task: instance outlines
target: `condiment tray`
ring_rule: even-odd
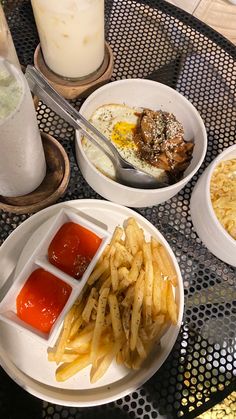
[[[42,238],[13,282],[0,303],[0,319],[40,339],[49,344],[56,338],[58,331],[66,314],[82,291],[90,274],[95,266],[110,238],[110,233],[82,217],[71,210],[63,208],[53,220],[47,230],[46,235]],[[17,314],[16,299],[27,280],[34,271],[41,268],[47,272],[71,287],[71,292],[68,299],[59,315],[51,328],[49,333],[45,333],[35,328],[21,320]],[[52,264],[48,258],[48,248],[53,239],[62,226],[70,222],[74,223],[96,235],[101,241],[96,252],[87,267],[81,279],[76,279]]]

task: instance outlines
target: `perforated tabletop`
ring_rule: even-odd
[[[235,97],[236,93],[236,70],[235,66],[236,48],[220,35],[190,15],[163,1],[107,0],[106,5],[106,38],[113,50],[115,63],[112,80],[135,77],[149,77],[172,86],[192,102],[200,113],[205,123],[208,135],[208,146],[206,158],[199,172],[176,197],[158,206],[136,210],[155,225],[167,239],[178,259],[183,277],[185,294],[185,309],[182,327],[174,348],[164,365],[148,382],[135,392],[115,402],[97,408],[71,408],[55,405],[38,400],[21,389],[1,370],[0,377],[0,417],[5,419],[21,417],[20,412],[24,418],[67,419],[116,417],[149,419],[160,417],[195,417],[218,401],[235,388],[236,378],[236,341],[235,337],[236,309],[236,270],[220,261],[209,252],[199,239],[192,225],[189,208],[189,202],[193,186],[204,169],[222,150],[235,143],[236,123]],[[74,133],[72,128],[44,105],[40,104],[38,118],[40,128],[58,138],[69,155],[71,166],[71,177],[68,189],[62,200],[85,198],[102,199],[85,182],[76,164],[73,146]],[[37,33],[29,0],[9,0],[3,2],[21,64],[26,65],[33,62],[33,54],[38,41]],[[29,214],[18,216],[0,211],[0,239],[2,243],[15,228],[27,218]],[[78,99],[74,104],[78,109],[81,103]]]

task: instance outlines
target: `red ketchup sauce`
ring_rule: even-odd
[[[39,268],[32,272],[17,297],[16,302],[17,314],[19,318],[28,324],[42,332],[49,333],[51,328],[65,305],[69,297],[72,290],[71,286],[50,273],[41,268]]]
[[[57,233],[50,244],[48,250],[48,256],[50,263],[54,265],[64,272],[77,279],[81,278],[100,245],[102,240],[94,233],[78,224],[71,222],[63,224]]]

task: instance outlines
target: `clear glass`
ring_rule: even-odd
[[[20,64],[18,59],[13,41],[5,16],[5,15],[2,7],[0,3],[0,56],[4,57],[5,58],[10,62],[20,69]]]
[[[92,74],[97,71],[102,64],[104,59],[104,47],[105,43],[104,34],[104,0],[31,0],[33,10],[38,31],[42,50],[45,61],[48,67],[55,73],[63,77],[71,79],[80,79]]]
[[[38,187],[44,179],[46,172],[46,166],[45,157],[40,134],[38,127],[35,110],[29,87],[23,73],[14,66],[4,59],[0,57],[0,194],[7,197],[20,196],[30,193]]]

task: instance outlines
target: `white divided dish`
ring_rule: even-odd
[[[236,145],[233,145],[225,150],[215,158],[200,177],[193,190],[190,203],[190,208],[193,225],[197,233],[202,241],[211,252],[221,260],[233,266],[236,266],[236,240],[233,239],[224,228],[216,217],[211,201],[210,194],[210,184],[212,175],[216,167],[220,162],[236,158]]]
[[[185,171],[182,179],[176,183],[166,187],[157,189],[141,189],[129,187],[121,184],[109,178],[99,171],[88,158],[81,143],[81,136],[79,131],[76,132],[76,157],[83,176],[89,185],[99,194],[108,200],[130,207],[145,207],[159,204],[167,200],[175,195],[184,187],[197,171],[201,165],[204,159],[207,147],[207,136],[204,124],[196,108],[183,96],[175,90],[163,84],[154,81],[141,79],[129,79],[112,82],[98,89],[87,98],[80,109],[80,113],[89,120],[96,109],[105,104],[124,104],[135,109],[146,108],[165,111],[173,113],[179,122],[181,122],[184,128],[184,138],[187,142],[192,141],[194,142],[193,156],[189,166]]]
[[[168,243],[159,231],[141,215],[129,209],[113,203],[97,200],[75,200],[65,203],[61,203],[43,210],[32,216],[17,228],[4,243],[0,249],[0,266],[2,274],[0,286],[3,286],[4,279],[8,278],[15,265],[15,272],[11,275],[17,277],[32,251],[37,248],[38,241],[44,237],[50,225],[62,208],[69,209],[111,234],[117,225],[122,225],[130,217],[134,217],[144,232],[147,240],[152,236],[164,245],[170,256],[176,271],[178,284],[175,290],[175,297],[178,308],[178,317],[177,326],[171,325],[162,338],[160,345],[156,346],[143,365],[140,370],[131,370],[119,365],[114,361],[104,376],[94,384],[90,384],[90,367],[86,368],[64,382],[57,382],[55,378],[56,364],[48,362],[47,355],[48,344],[32,337],[31,335],[5,322],[0,321],[0,363],[6,372],[20,385],[27,391],[40,398],[58,404],[70,406],[85,406],[100,405],[117,399],[135,390],[157,372],[171,351],[178,335],[182,323],[184,300],[183,281],[177,261]]]
[[[90,222],[69,209],[62,209],[55,218],[49,221],[46,229],[40,239],[37,239],[37,245],[29,248],[29,254],[22,264],[22,268],[16,276],[14,281],[6,294],[0,303],[0,319],[8,323],[21,330],[31,334],[38,339],[51,344],[57,334],[65,315],[69,310],[83,289],[89,276],[102,253],[110,237],[110,234],[95,224]],[[67,301],[59,315],[51,328],[49,333],[44,333],[21,320],[16,313],[16,300],[19,293],[30,275],[38,268],[42,268],[67,284],[71,287],[71,292]],[[81,279],[77,280],[50,263],[47,256],[48,248],[51,242],[60,228],[67,222],[73,222],[96,234],[101,239],[101,243],[97,251],[85,271]]]

